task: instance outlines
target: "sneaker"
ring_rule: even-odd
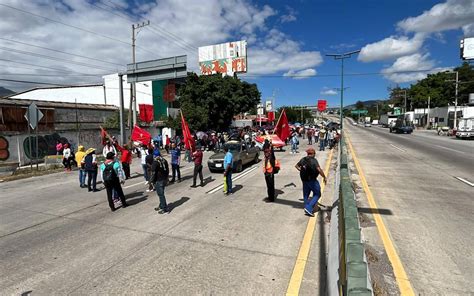
[[[314,214],[305,208],[304,211],[306,216],[307,215],[312,217],[316,216]]]
[[[200,186],[203,187],[204,187],[204,183],[201,183]]]
[[[193,188],[196,188],[197,186],[194,184],[189,187]]]
[[[148,189],[147,188],[146,192],[152,192],[154,190]]]

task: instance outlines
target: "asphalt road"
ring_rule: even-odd
[[[373,127],[353,126],[346,121],[346,128],[366,176],[368,184],[381,211],[385,223],[411,283],[417,295],[472,295],[474,291],[472,284],[474,269],[473,251],[474,239],[471,231],[474,227],[474,187],[458,178],[474,184],[474,141],[463,141],[435,135],[431,132],[417,131],[410,135],[404,134],[390,134],[387,128]],[[382,248],[377,232],[364,231],[366,243],[376,249]],[[363,193],[359,188],[357,195],[362,197]]]
[[[79,187],[77,172],[56,174],[9,182],[0,183],[0,264],[2,271],[0,275],[0,295],[17,295],[31,291],[33,295],[138,294],[171,294],[175,295],[218,294],[248,295],[253,294],[285,294],[309,218],[303,214],[301,183],[294,165],[304,154],[292,155],[287,151],[276,153],[282,164],[282,171],[276,176],[277,202],[265,203],[266,187],[260,163],[247,167],[241,174],[234,174],[234,195],[224,196],[221,188],[222,176],[204,169],[205,187],[191,188],[192,164],[183,163],[182,172],[183,182],[170,185],[166,190],[167,199],[173,209],[170,214],[160,215],[152,209],[158,205],[156,192],[146,193],[143,177],[133,174],[124,187],[130,207],[111,212],[107,204],[105,191],[89,193]],[[302,295],[324,294],[327,224],[320,216],[300,290]],[[321,202],[329,204],[332,200],[330,186]],[[323,165],[328,154],[326,150],[317,156]],[[139,172],[138,160],[134,159],[131,172]],[[205,160],[211,154],[205,153]]]

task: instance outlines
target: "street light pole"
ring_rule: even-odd
[[[356,50],[356,51],[349,52],[341,54],[326,54],[326,56],[331,56],[335,58],[333,59],[340,60],[341,60],[341,89],[340,108],[340,127],[342,131],[343,125],[343,112],[344,92],[344,60],[351,57],[352,55],[360,52],[360,50]]]
[[[455,94],[455,101],[454,118],[454,124],[453,128],[456,129],[457,129],[457,110],[458,98],[458,94],[459,74],[458,76],[459,72],[457,70],[456,72],[456,77]]]

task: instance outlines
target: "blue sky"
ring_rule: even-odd
[[[131,58],[131,24],[149,20],[151,25],[141,29],[137,37],[137,62],[185,54],[188,56],[188,70],[198,72],[198,47],[238,40],[248,40],[248,74],[239,76],[258,85],[264,101],[275,93],[276,105],[315,105],[318,99],[327,99],[330,107],[339,105],[339,94],[333,89],[340,87],[340,62],[324,55],[331,53],[339,53],[361,49],[361,53],[345,61],[345,105],[360,100],[383,99],[387,97],[387,87],[398,85],[406,86],[432,73],[443,71],[459,64],[459,42],[461,38],[474,36],[474,0],[363,0],[359,1],[339,0],[296,0],[292,1],[230,0],[2,0],[0,6],[0,79],[12,79],[61,84],[78,84],[103,83],[102,75],[124,71]],[[0,81],[0,85],[19,92],[38,85]]]
[[[400,33],[396,23],[410,17],[415,17],[430,9],[435,5],[445,1],[431,1],[427,0],[419,1],[408,0],[388,1],[338,1],[324,0],[320,1],[292,1],[291,6],[296,12],[296,21],[280,24],[281,30],[303,43],[304,48],[320,51],[324,61],[316,68],[318,75],[335,74],[340,74],[340,62],[324,56],[328,53],[340,53],[360,49],[366,45]],[[273,90],[276,89],[276,105],[295,104],[315,104],[317,99],[327,99],[330,106],[339,105],[341,95],[322,95],[321,91],[326,88],[340,87],[340,77],[316,77],[298,80],[286,78],[264,78],[256,81],[262,91],[263,99],[272,96]],[[459,53],[459,40],[464,36],[463,32],[460,28],[444,31],[427,38],[419,52],[429,53],[430,59],[434,60],[435,66],[440,68],[456,66],[460,64]],[[388,97],[387,87],[397,84],[381,75],[369,75],[365,76],[345,76],[345,86],[349,87],[345,93],[345,104],[350,104],[359,100],[382,99]],[[357,55],[345,61],[345,73],[377,73],[392,64],[394,59],[390,59],[366,63],[357,60]],[[277,9],[285,11],[288,1],[271,1],[271,5]],[[408,85],[413,82],[400,82],[402,86]],[[262,4],[268,2],[258,1]]]

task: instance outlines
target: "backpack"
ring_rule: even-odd
[[[104,185],[108,185],[112,183],[117,177],[117,175],[113,167],[114,166],[114,162],[112,162],[110,163],[105,165],[105,168],[103,172],[103,179]]]
[[[309,177],[313,175],[314,175],[314,173],[309,160],[306,158],[305,158],[303,166],[301,166],[300,173],[300,177],[302,181],[308,181]]]

